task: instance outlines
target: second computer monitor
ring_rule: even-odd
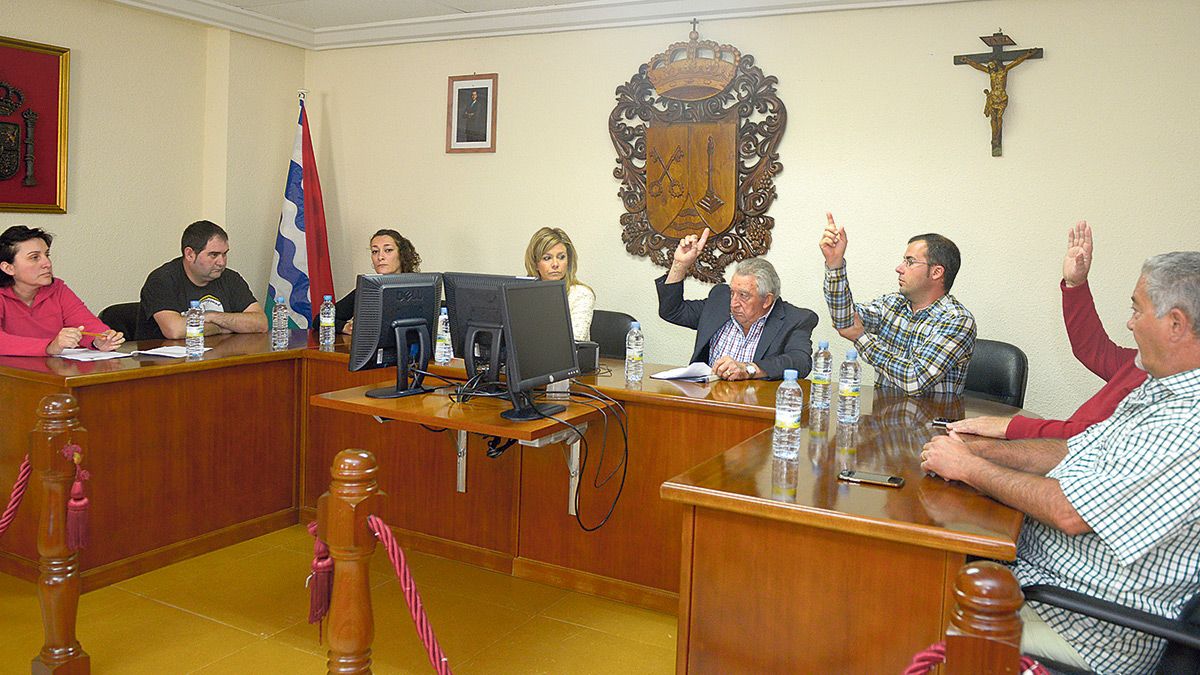
[[[472,378],[485,371],[484,380],[498,382],[499,368],[504,359],[501,350],[503,318],[501,289],[507,285],[533,283],[534,278],[487,274],[447,272],[442,275],[450,325],[453,353],[465,361],[468,376]]]

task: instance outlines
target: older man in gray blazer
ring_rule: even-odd
[[[713,373],[726,380],[765,379],[782,379],[784,369],[796,369],[802,378],[811,370],[811,333],[818,322],[818,316],[812,311],[792,305],[779,299],[780,281],[772,265],[764,259],[754,258],[742,261],[737,265],[730,283],[714,285],[706,300],[684,300],[682,282],[706,244],[709,233],[707,228],[700,238],[690,235],[680,240],[669,272],[656,280],[660,317],[673,324],[696,329],[697,335],[691,361],[704,361],[713,367]]]

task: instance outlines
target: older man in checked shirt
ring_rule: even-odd
[[[850,290],[844,258],[848,241],[845,230],[835,224],[832,214],[827,213],[827,225],[819,244],[825,259],[824,291],[834,327],[841,336],[854,343],[861,359],[876,368],[876,385],[914,395],[934,393],[959,395],[963,390],[976,336],[976,325],[972,314],[949,293],[960,265],[959,251],[952,241],[935,233],[912,237],[897,269],[900,292],[882,296],[868,303],[855,303]]]
[[[1178,618],[1185,602],[1200,591],[1200,439],[1200,251],[1161,254],[1146,260],[1132,297],[1132,315],[1127,324],[1138,346],[1137,362],[1150,378],[1128,394],[1107,419],[1066,440],[1052,439],[963,441],[955,432],[935,438],[924,446],[922,467],[948,480],[960,480],[1027,514],[1018,544],[1014,573],[1022,584],[1050,584],[1169,618]],[[1150,673],[1163,648],[1162,640],[1053,607],[1032,602],[1023,609],[1022,650],[1074,667],[1105,673]]]

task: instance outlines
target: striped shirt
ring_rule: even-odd
[[[744,332],[741,326],[731,315],[729,319],[713,336],[710,340],[708,363],[712,367],[721,356],[726,355],[737,361],[744,363],[753,362],[755,352],[763,332],[767,319],[774,307],[774,302],[765,315],[752,323],[748,331]]]
[[[914,312],[909,301],[900,293],[891,293],[864,304],[854,303],[844,264],[834,269],[826,269],[824,291],[835,330],[851,326],[856,311],[866,331],[855,342],[860,358],[875,368],[878,384],[899,389],[909,395],[932,393],[958,395],[964,390],[967,368],[973,352],[976,335],[976,325],[972,314],[952,296],[944,295],[929,306]]]
[[[1151,378],[1123,399],[1111,416],[1068,440],[1068,454],[1047,476],[1058,480],[1064,495],[1094,532],[1072,536],[1027,517],[1018,544],[1018,558],[1013,569],[1022,584],[1051,584],[1169,618],[1178,618],[1185,602],[1200,591],[1200,439],[1200,368],[1159,379]],[[1041,617],[1078,651],[1091,668],[1099,673],[1149,672],[1165,647],[1162,640],[1040,603],[1035,608]]]

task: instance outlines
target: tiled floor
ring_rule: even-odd
[[[312,542],[304,528],[297,526],[167,567],[82,596],[77,635],[91,657],[92,673],[205,673],[325,673],[324,648],[317,643],[316,629],[307,623],[307,591],[302,587],[310,566]],[[675,617],[519,579],[433,556],[408,552],[409,565],[438,638],[456,674],[553,673],[670,673],[674,671]],[[382,547],[373,558],[375,637],[373,655],[375,673],[427,673],[431,670]],[[29,662],[41,647],[40,614],[33,584],[0,574],[0,673],[29,673]]]

